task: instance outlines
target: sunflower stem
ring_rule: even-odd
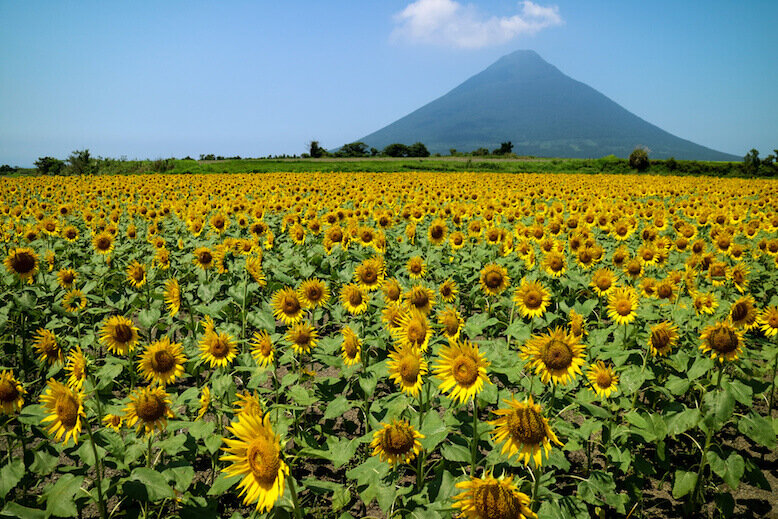
[[[479,438],[478,433],[478,411],[477,396],[474,396],[473,399],[473,437],[471,445],[471,469],[470,474],[471,478],[474,477],[477,465],[478,443]]]
[[[534,480],[532,495],[531,510],[536,513],[539,508],[539,502],[538,497],[539,485],[542,474],[542,466],[536,466],[533,472]]]
[[[642,367],[640,373],[642,377],[646,367],[648,355],[645,351],[642,352],[643,360]],[[633,395],[631,406],[631,410],[634,410],[637,402],[637,398],[639,393],[639,389],[638,387]]]
[[[248,269],[244,268],[243,275],[243,289],[241,311],[241,337],[244,341],[246,337],[246,309],[247,287],[247,270]]]
[[[87,423],[86,426],[95,462],[96,483],[98,498],[98,507],[101,519],[107,519],[107,514],[105,501],[102,492],[102,460],[98,455],[95,442],[93,436],[91,425]]]
[[[714,431],[714,427],[710,425],[707,427],[705,443],[701,455],[700,464],[695,482],[695,486],[691,495],[691,504],[693,511],[696,510],[696,505],[702,502],[703,495],[702,482],[704,474],[704,470],[707,464],[707,453],[711,445]],[[724,368],[724,364],[720,362],[720,367],[715,390],[716,392],[720,389]]]
[[[292,499],[294,507],[294,511],[296,519],[303,519],[303,512],[301,507],[299,501],[294,481],[294,479],[291,475],[288,479],[289,483],[290,492]]]
[[[149,433],[148,436],[148,444],[147,463],[147,467],[150,468],[152,467],[152,449],[153,433]]]
[[[774,407],[775,401],[774,392],[775,394],[775,387],[776,373],[778,373],[778,351],[775,358],[774,365],[771,382],[769,404],[768,417],[772,417],[772,411]]]

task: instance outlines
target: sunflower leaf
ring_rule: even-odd
[[[26,507],[14,502],[8,502],[0,512],[2,516],[15,518],[40,519],[45,519],[47,516],[46,512],[43,510]]]
[[[769,419],[756,413],[752,413],[738,421],[738,430],[759,445],[772,449],[776,447],[776,434]]]
[[[211,487],[206,495],[213,496],[219,496],[223,494],[232,487],[240,481],[240,477],[236,476],[228,476],[224,473],[220,473],[211,486]]]
[[[697,473],[681,470],[676,470],[674,483],[672,493],[673,498],[679,499],[693,491],[697,478]]]
[[[41,501],[45,498],[47,515],[55,515],[61,517],[73,517],[77,515],[77,509],[75,503],[75,496],[84,480],[84,476],[75,476],[72,474],[65,474],[51,485],[47,487],[42,494]]]
[[[727,469],[723,479],[731,489],[736,490],[742,477],[743,477],[745,470],[745,463],[742,457],[738,454],[733,452],[729,456],[726,461]]]
[[[21,480],[24,475],[25,471],[24,463],[21,459],[17,459],[8,464],[7,464],[0,469],[0,494],[7,495]]]
[[[123,489],[127,495],[136,499],[143,500],[157,501],[168,498],[174,497],[173,489],[167,484],[167,478],[155,470],[145,467],[138,467],[133,470],[128,479],[124,484]]]

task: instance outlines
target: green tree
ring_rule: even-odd
[[[758,150],[752,149],[745,155],[744,159],[743,168],[745,173],[751,175],[756,175],[758,174],[761,163]]]
[[[648,170],[650,166],[650,162],[648,154],[649,150],[642,146],[637,146],[632,152],[629,157],[628,161],[630,168],[635,169],[640,172]]]
[[[309,153],[310,157],[315,158],[319,158],[323,156],[326,152],[323,148],[320,147],[319,141],[313,139],[309,144]]]
[[[340,152],[342,156],[349,157],[363,157],[367,156],[368,152],[367,145],[363,142],[359,141],[355,142],[346,144],[341,148]]]
[[[494,150],[492,155],[504,155],[511,154],[513,149],[513,145],[511,141],[502,142],[500,148]]]
[[[384,148],[383,154],[390,157],[404,157],[408,155],[408,146],[400,143],[392,143]]]
[[[40,157],[34,164],[41,173],[45,175],[56,175],[61,173],[65,166],[65,163],[62,161],[53,157]]]
[[[408,157],[429,157],[430,153],[424,144],[420,142],[416,142],[408,147],[408,154],[407,152]]]
[[[86,150],[76,150],[68,157],[67,162],[70,174],[83,175],[93,174],[96,170],[94,160],[91,156],[89,150],[85,149]]]

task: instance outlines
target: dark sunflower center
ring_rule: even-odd
[[[357,343],[353,338],[346,338],[343,343],[344,347],[344,351],[349,359],[355,359],[358,352]]]
[[[612,378],[608,370],[601,370],[597,373],[595,382],[600,389],[606,389],[610,387],[612,383]]]
[[[736,322],[744,320],[748,314],[748,308],[747,304],[743,302],[739,302],[732,307],[731,314],[732,320]]]
[[[72,284],[75,278],[74,274],[69,271],[67,271],[63,274],[62,279],[63,283],[68,284]]]
[[[398,285],[390,285],[387,291],[387,296],[390,300],[395,301],[399,299],[400,295],[400,290]]]
[[[419,262],[413,262],[410,267],[411,272],[415,274],[421,273],[422,269],[422,264]]]
[[[513,440],[519,443],[527,445],[536,445],[541,443],[547,436],[545,426],[543,422],[542,416],[531,407],[524,407],[516,409],[507,416],[507,427]]]
[[[440,290],[442,296],[445,297],[449,297],[452,293],[452,288],[448,285],[443,285]]]
[[[104,236],[99,238],[98,239],[96,243],[98,249],[104,251],[108,250],[110,248],[111,244],[111,240],[107,237]]]
[[[15,384],[14,384],[9,380],[4,380],[0,382],[0,402],[12,402],[16,400],[19,396],[19,392]]]
[[[362,271],[360,278],[363,283],[368,284],[372,284],[376,282],[378,277],[378,272],[371,266],[366,266]]]
[[[707,342],[711,349],[723,354],[729,353],[737,349],[738,345],[738,338],[735,332],[728,329],[721,328],[713,330],[710,334]]]
[[[400,376],[406,385],[412,385],[417,383],[420,370],[420,362],[416,355],[406,355],[400,360],[398,368]]]
[[[492,483],[477,487],[473,492],[473,504],[476,512],[479,518],[488,519],[511,519],[521,517],[521,506],[519,501],[512,492],[500,485]]]
[[[211,263],[213,259],[212,254],[208,251],[203,251],[198,254],[198,260],[201,264],[206,265],[210,264]]]
[[[282,310],[284,314],[289,315],[295,315],[300,309],[300,304],[296,297],[289,295],[284,298],[282,302]]]
[[[361,291],[357,290],[351,290],[348,295],[348,301],[352,307],[356,307],[362,304],[363,300]]]
[[[384,431],[381,445],[382,449],[389,454],[398,455],[406,454],[412,450],[414,445],[414,437],[412,431],[405,427],[395,425]]]
[[[75,239],[77,236],[77,231],[74,229],[67,229],[65,233],[67,239]]]
[[[416,290],[412,295],[411,299],[411,303],[417,308],[423,308],[427,306],[429,302],[429,297],[426,291],[422,290]]]
[[[655,349],[659,350],[663,350],[670,344],[671,338],[669,332],[665,329],[659,329],[652,332],[651,337],[651,342]]]
[[[59,420],[65,428],[70,429],[74,428],[76,426],[78,419],[78,403],[71,395],[62,395],[56,400],[55,407],[55,411]]]
[[[592,255],[586,248],[579,253],[578,258],[581,263],[585,264],[589,264],[592,260]]]
[[[459,386],[468,387],[472,386],[478,378],[478,368],[474,359],[469,356],[463,355],[459,355],[454,361],[452,367],[452,373],[453,377]]]
[[[632,305],[630,301],[626,299],[621,299],[616,302],[615,307],[617,313],[622,316],[628,316],[632,311]]]
[[[557,272],[563,269],[563,263],[560,257],[554,257],[550,260],[549,264],[552,271]]]
[[[454,336],[457,332],[459,328],[459,322],[456,316],[452,314],[446,314],[443,320],[444,331],[447,336]]]
[[[557,370],[567,369],[571,365],[573,357],[573,353],[569,345],[566,343],[557,339],[552,339],[543,352],[541,357],[544,364],[550,369]]]
[[[143,280],[145,276],[145,271],[140,267],[138,267],[132,270],[132,278],[137,282],[139,282]]]
[[[272,346],[271,342],[266,339],[261,342],[259,346],[259,350],[263,357],[267,357],[269,356],[271,352]]]
[[[609,277],[607,276],[599,276],[596,283],[598,288],[603,291],[608,290],[611,286],[611,281]]]
[[[444,233],[443,228],[440,226],[433,226],[430,231],[430,235],[433,239],[438,240],[442,238]]]
[[[273,484],[278,476],[281,466],[281,462],[278,448],[263,438],[256,438],[249,446],[247,450],[247,460],[250,470],[258,481],[264,485],[269,485]]]
[[[323,293],[319,286],[314,285],[307,288],[306,296],[309,301],[314,302],[318,302],[322,297]]]
[[[116,342],[123,343],[127,343],[131,341],[133,337],[133,332],[131,327],[124,323],[120,323],[115,326],[114,331],[113,337]]]
[[[635,261],[632,261],[628,264],[627,269],[629,274],[633,276],[636,276],[640,274],[641,270],[641,266],[639,262]]]
[[[222,229],[224,227],[225,223],[225,219],[221,217],[217,216],[212,222],[214,226],[218,229]]]
[[[169,352],[164,350],[156,351],[151,359],[151,364],[152,368],[155,372],[162,373],[168,372],[176,365],[176,361],[173,355]]]
[[[531,288],[526,294],[524,298],[524,303],[527,308],[532,309],[536,309],[540,307],[543,301],[541,293],[537,290]]]
[[[421,344],[425,339],[427,330],[425,324],[418,320],[414,318],[408,325],[407,329],[407,333],[408,341],[412,344]]]
[[[166,410],[166,406],[165,402],[155,395],[145,395],[140,398],[136,406],[136,415],[142,420],[147,423],[155,422],[157,420],[163,417]]]
[[[453,240],[454,244],[457,245],[457,246],[462,244],[463,242],[463,237],[460,235],[456,235]]]
[[[209,350],[212,356],[218,359],[224,358],[228,355],[230,350],[229,345],[226,340],[222,337],[218,336],[214,336],[212,343]]]
[[[710,274],[712,278],[721,278],[725,276],[725,266],[722,264],[717,264],[719,263],[712,265],[710,268]]]
[[[295,343],[300,346],[304,346],[308,345],[311,341],[311,336],[308,331],[303,329],[297,332],[293,338]]]
[[[22,251],[15,254],[11,259],[11,265],[14,271],[20,274],[26,274],[34,270],[36,263],[35,257],[27,251]]]
[[[664,299],[668,299],[672,296],[673,292],[672,287],[666,284],[661,284],[658,288],[657,293],[658,297]]]
[[[485,285],[491,289],[495,289],[502,285],[503,277],[501,273],[496,271],[491,271],[486,274],[485,279]]]

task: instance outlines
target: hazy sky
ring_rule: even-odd
[[[89,148],[94,156],[153,158],[206,154],[253,156],[302,153],[312,138],[331,149],[377,130],[443,94],[504,55],[518,49],[533,49],[564,73],[595,88],[640,117],[680,137],[740,156],[755,146],[764,156],[778,146],[778,76],[776,65],[778,5],[777,1],[596,1],[574,0],[547,2],[425,0],[249,2],[213,1],[117,2],[0,0],[0,164],[30,166],[40,156],[66,157],[72,150]]]

